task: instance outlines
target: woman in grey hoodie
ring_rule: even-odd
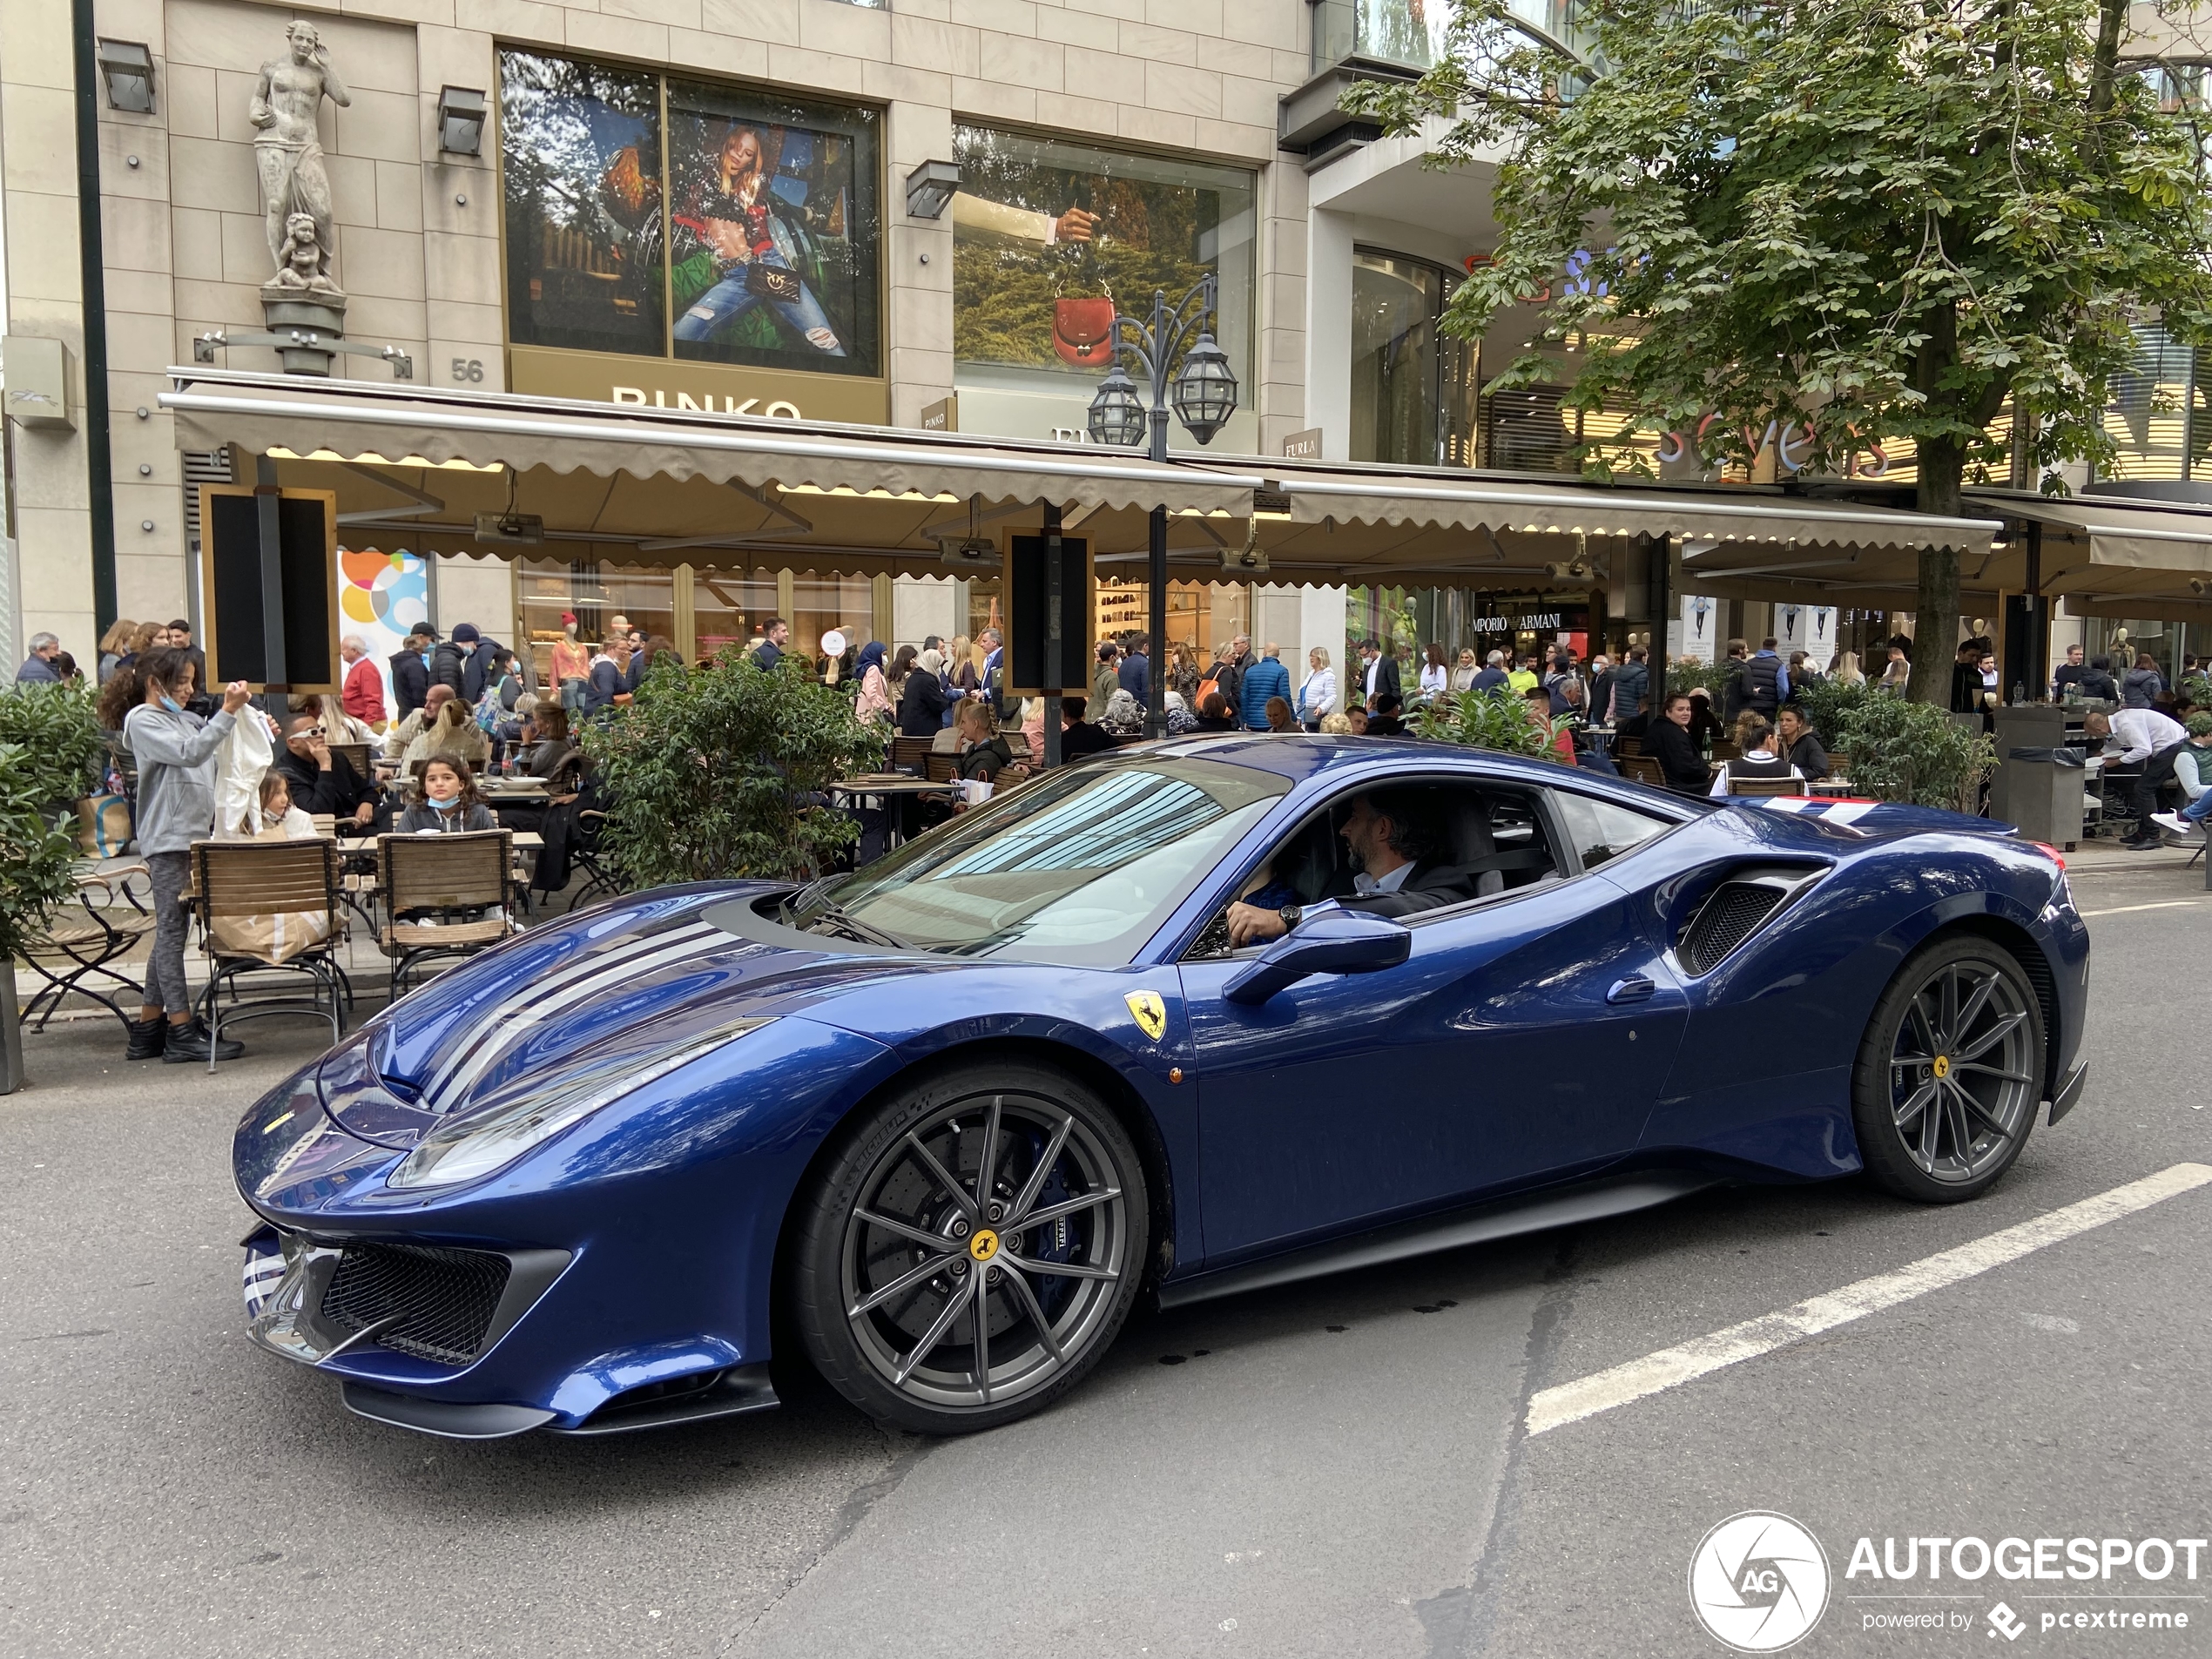
[[[118,669],[103,692],[100,711],[105,725],[121,731],[138,770],[134,835],[151,876],[156,925],[139,1019],[132,1028],[126,1057],[180,1062],[208,1061],[212,1037],[205,1024],[193,1017],[183,967],[188,920],[179,900],[189,881],[191,846],[213,833],[217,751],[250,695],[244,681],[227,687],[219,711],[206,720],[184,710],[195,691],[196,667],[186,651],[163,646],[140,654],[133,664]],[[232,1058],[243,1052],[242,1044],[226,1039],[213,1047],[216,1059]]]

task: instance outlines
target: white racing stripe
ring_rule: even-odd
[[[1892,1272],[1873,1276],[1783,1310],[1533,1395],[1527,1415],[1527,1433],[1532,1436],[1598,1414],[1974,1277],[2032,1252],[2212,1183],[2212,1165],[2183,1162],[2148,1177],[1932,1256]]]

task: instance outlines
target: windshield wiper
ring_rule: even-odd
[[[783,902],[783,915],[786,925],[798,925],[806,931],[820,931],[820,924],[854,941],[902,950],[918,948],[874,925],[864,922],[820,892],[833,877],[823,877]],[[813,914],[802,922],[796,920],[811,901]]]

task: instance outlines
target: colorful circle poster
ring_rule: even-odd
[[[428,619],[427,568],[423,556],[402,550],[351,550],[341,547],[337,553],[341,635],[359,635],[383,681],[387,718],[396,714],[388,658],[401,649],[410,628]]]

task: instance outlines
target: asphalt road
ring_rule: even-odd
[[[1983,1202],[1941,1211],[1905,1207],[1852,1183],[1808,1190],[1713,1192],[1636,1217],[1143,1318],[1088,1386],[1049,1413],[988,1436],[934,1443],[880,1433],[819,1387],[794,1389],[781,1413],[604,1443],[536,1438],[476,1447],[424,1440],[350,1418],[327,1383],[250,1348],[240,1333],[236,1242],[247,1219],[226,1178],[228,1133],[243,1103],[314,1049],[308,1028],[263,1023],[251,1058],[219,1073],[122,1065],[111,1028],[34,1038],[35,1086],[0,1106],[0,1654],[34,1656],[895,1655],[1608,1656],[1722,1654],[1692,1616],[1686,1575],[1707,1530],[1740,1510],[1776,1510],[1810,1528],[1829,1558],[1831,1605],[1794,1653],[2212,1654],[2212,1549],[2195,1579],[1885,1583],[1844,1573],[1857,1540],[2207,1537],[2212,1447],[2205,1359],[2212,1346],[2212,1186],[2201,1187],[1814,1337],[1533,1437],[1523,1427],[1531,1395],[1893,1270],[2212,1152],[2204,1060],[2212,894],[2170,871],[2085,879],[2078,890],[2096,940],[2089,1095]],[[2042,1617],[2101,1610],[2124,1622],[2076,1635]],[[2142,1608],[2190,1615],[2187,1633],[2130,1629]],[[2008,1642],[1984,1622],[2000,1596],[2027,1624]],[[1956,1629],[1868,1629],[1902,1612],[1956,1622]]]

